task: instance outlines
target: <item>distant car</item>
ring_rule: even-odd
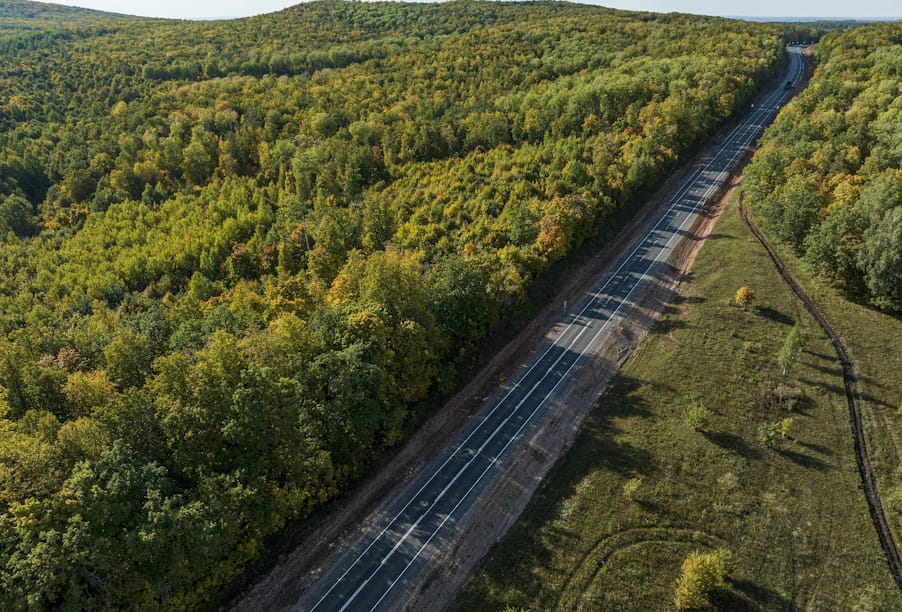
[[[785,90],[787,90],[787,91],[791,89],[793,85],[793,82],[791,81],[787,81],[785,85]]]

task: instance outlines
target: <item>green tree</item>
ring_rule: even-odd
[[[106,371],[102,370],[89,371],[91,372],[76,371],[69,374],[63,390],[67,401],[70,405],[74,414],[78,416],[89,416],[94,409],[102,406],[116,396],[116,386],[109,377]]]
[[[701,400],[694,400],[687,408],[684,414],[684,420],[688,426],[697,431],[704,431],[709,427],[712,416],[711,412],[704,404]]]
[[[769,448],[773,448],[777,446],[781,437],[780,435],[781,429],[780,423],[772,423],[768,422],[759,426],[757,433],[758,440],[765,446]]]
[[[33,212],[31,203],[19,195],[14,194],[4,197],[0,195],[0,236],[4,236],[8,232],[12,232],[19,236],[23,237],[29,235],[33,229]]]
[[[140,387],[150,371],[150,366],[154,357],[150,348],[150,342],[146,336],[126,328],[120,330],[104,350],[104,356],[110,378],[121,387]]]
[[[794,325],[786,337],[783,345],[777,356],[777,361],[781,368],[781,374],[785,377],[795,362],[799,354],[804,348],[807,341],[805,334],[798,325]]]
[[[215,165],[212,157],[202,143],[194,141],[185,148],[182,159],[182,168],[187,179],[194,185],[204,185],[212,173]]]
[[[630,502],[634,501],[642,483],[642,477],[634,477],[625,482],[623,486],[623,493],[626,500]]]
[[[875,303],[888,309],[902,310],[902,203],[886,213],[883,218],[865,231],[862,240],[863,247],[858,261],[864,270],[867,285],[874,298]]]
[[[493,303],[487,289],[489,279],[483,270],[460,256],[450,256],[436,263],[431,269],[429,279],[429,307],[446,337],[455,345],[477,342],[487,325],[491,323],[495,316]]]
[[[374,435],[386,421],[386,415],[382,408],[379,391],[383,374],[379,367],[369,362],[367,353],[372,349],[362,344],[355,344],[343,350],[326,352],[315,359],[311,368],[311,378],[304,382],[308,387],[307,395],[310,401],[311,416],[318,419],[326,448],[330,451],[336,464],[356,472],[363,451],[373,447]]]
[[[72,201],[79,202],[87,201],[91,199],[98,183],[87,168],[80,168],[72,171],[66,177],[63,182],[63,188]]]

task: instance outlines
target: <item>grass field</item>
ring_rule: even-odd
[[[717,594],[716,603],[723,609],[901,609],[902,599],[888,572],[859,485],[841,376],[832,348],[783,283],[731,204],[700,253],[678,299],[604,393],[571,450],[552,471],[516,525],[495,548],[467,584],[455,605],[462,610],[517,608],[545,610],[659,610],[673,608],[674,584],[684,557],[693,550],[730,549],[736,562],[728,588]],[[809,340],[787,376],[782,376],[776,357],[790,329],[798,323]],[[793,418],[790,435],[771,448],[758,441],[760,426]],[[692,404],[702,402],[710,413],[707,425],[695,431],[687,422],[686,410]],[[747,284],[757,295],[750,312],[728,305],[737,288]],[[861,389],[890,394],[899,381],[881,382],[879,373],[866,376]],[[872,412],[896,413],[875,395]],[[631,479],[642,479],[635,494],[627,497],[623,488]],[[870,348],[850,343],[854,360]],[[874,354],[875,362],[894,359]]]
[[[868,440],[868,450],[886,512],[894,530],[897,543],[902,546],[902,316],[892,316],[848,300],[821,279],[810,274],[788,248],[775,244],[780,257],[806,292],[815,299],[835,332],[839,334],[855,367],[858,395]]]

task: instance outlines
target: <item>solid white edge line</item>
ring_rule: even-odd
[[[630,291],[589,342],[577,358],[561,376],[552,388],[543,398],[501,450],[497,454],[470,487],[459,500],[385,591],[369,611],[375,610],[442,528],[448,519],[452,517],[457,509],[481,481],[488,472],[502,457],[504,453],[513,441],[517,438],[539,410],[544,406],[548,399],[569,376],[571,372],[594,345],[596,341],[636,290],[644,283],[651,268],[663,260],[658,258],[662,254],[669,254],[669,250],[673,241],[684,226],[707,203],[713,192],[723,184],[723,179],[719,180],[707,188],[704,194],[700,199],[701,206],[695,205],[692,211],[688,213],[664,246],[635,283]],[[728,169],[734,163],[739,154],[750,142],[754,135],[750,135],[739,147],[737,152],[733,154],[727,164]],[[405,535],[404,540],[426,514],[428,509],[418,519]],[[383,564],[403,542],[399,541],[392,550],[383,560]],[[458,473],[454,480],[472,463],[468,462]],[[378,571],[378,567],[365,582],[369,582]],[[452,480],[436,501],[448,490]],[[354,594],[351,599],[355,598],[362,586]],[[350,600],[342,607],[343,611],[350,602]],[[722,171],[717,174],[728,174],[728,171]]]
[[[783,107],[767,108],[767,104],[776,96],[778,105],[788,93],[778,86],[762,105],[744,121],[734,127],[725,139],[726,143],[721,148],[703,168],[694,172],[671,200],[671,204],[658,221],[637,243],[633,250],[623,259],[620,265],[604,284],[591,297],[568,325],[554,340],[561,339],[573,327],[576,322],[597,300],[612,281],[658,228],[692,187],[696,179],[710,168],[721,154],[733,143],[729,143],[735,133],[747,130],[756,132],[745,139],[727,163],[727,170],[717,172],[727,172],[743,149],[754,139],[758,131],[763,129],[763,123],[758,125],[755,121],[759,112],[764,120],[771,114],[775,114]],[[370,549],[391,527],[416,498],[433,480],[470,439],[518,387],[521,382],[538,366],[551,349],[562,346],[553,341],[533,363],[527,371],[521,374],[507,393],[497,401],[491,410],[455,450],[408,501],[395,516],[323,595],[309,611],[313,612]],[[588,327],[583,327],[561,356],[556,359],[543,376],[517,404],[510,415],[495,429],[478,450],[457,473],[452,480],[435,499],[428,509],[421,514],[416,521],[383,559],[380,566],[389,558],[406,539],[415,527],[441,498],[453,482],[469,467],[485,446],[514,415],[539,384],[543,382],[552,368],[556,366],[567,352],[579,339]],[[718,180],[706,189],[705,194],[699,198],[700,205],[695,205],[659,253],[665,253],[673,239],[682,228],[686,220],[690,219],[701,207],[705,205],[713,190],[720,187],[723,181]],[[644,280],[649,269],[660,261],[655,258],[614,312],[592,339],[586,348],[592,345],[598,336],[607,326],[626,301]],[[430,537],[426,544],[418,551],[395,581],[389,587],[377,603],[381,602],[394,585],[460,504],[481,479],[485,472],[479,478]],[[548,398],[547,394],[516,433],[489,466],[490,468]],[[358,588],[344,604],[341,611],[347,607],[377,572],[378,567]],[[798,69],[801,62],[793,62],[797,53],[789,51],[791,63],[789,76],[797,78]],[[583,350],[579,356],[554,386],[553,391],[569,375],[570,371],[585,354]],[[614,298],[610,297],[601,304],[602,308]]]

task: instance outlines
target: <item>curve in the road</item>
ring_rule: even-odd
[[[495,400],[487,412],[471,424],[460,442],[448,446],[455,450],[408,486],[415,491],[398,507],[381,508],[381,514],[392,517],[368,543],[361,542],[299,602],[297,608],[313,610],[372,610],[389,608],[397,594],[399,582],[411,578],[411,568],[422,562],[422,552],[448,534],[446,529],[474,503],[474,491],[486,487],[486,478],[541,411],[547,408],[550,400],[578,369],[586,355],[595,351],[607,327],[632,305],[631,299],[654,273],[656,267],[670,255],[675,241],[684,237],[684,227],[691,223],[726,179],[735,161],[768,123],[790,93],[780,87],[733,129],[712,159],[704,167],[693,172],[655,224],[643,236],[602,285],[589,296],[577,314],[566,325]],[[797,82],[803,66],[798,49],[790,49],[788,80]]]

